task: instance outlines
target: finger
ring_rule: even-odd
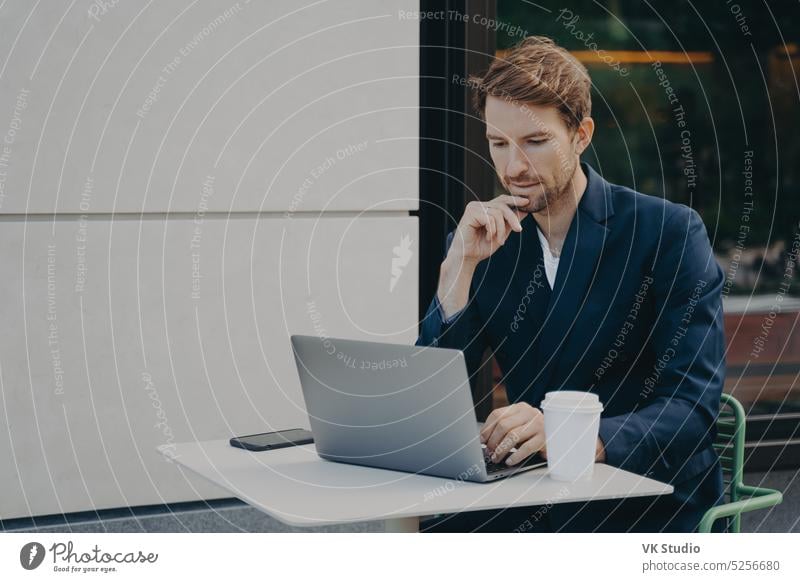
[[[498,233],[496,239],[497,245],[503,245],[505,242],[508,236],[509,227],[506,222],[502,214],[503,213],[496,209],[495,220],[498,226]]]
[[[478,231],[483,227],[485,230],[485,236],[487,239],[491,228],[489,216],[483,205],[478,205],[470,208],[470,225]]]
[[[539,430],[534,423],[532,418],[522,424],[510,430],[497,446],[492,456],[492,460],[497,462],[503,458],[514,448],[519,449],[523,444],[536,435]]]
[[[492,230],[490,235],[491,236],[487,237],[490,242],[494,240],[497,232],[497,225],[496,220],[492,213],[487,209],[488,220],[492,226]]]
[[[543,431],[542,415],[540,411],[526,403],[520,402],[501,409],[497,409],[498,414],[486,428],[488,435],[485,442],[488,451],[493,452],[503,440],[508,432],[513,429],[524,425],[529,422],[536,423],[534,433]],[[526,432],[526,438],[530,438],[531,432]]]
[[[528,202],[528,199],[524,197],[504,194],[493,199],[506,205],[514,208],[527,206]]]
[[[515,231],[520,232],[522,229],[521,221],[517,214],[522,211],[514,211],[508,206],[504,204],[500,204],[496,206],[502,214],[505,222]]]
[[[511,211],[512,215],[516,217],[517,221],[520,221],[530,213],[521,209],[528,205],[529,202],[527,198],[515,196],[502,196],[497,198],[498,205],[507,208]]]
[[[485,442],[489,440],[489,437],[492,433],[496,424],[501,418],[505,418],[507,415],[515,413],[516,404],[510,404],[507,406],[502,406],[491,411],[487,417],[481,429],[481,442]]]
[[[496,233],[495,238],[499,244],[503,243],[507,237],[507,231],[506,222],[501,210],[496,207],[490,207],[489,210],[495,221],[496,229]]]
[[[510,431],[523,425],[531,418],[521,412],[505,417],[496,423],[494,428],[486,443],[487,449],[494,452],[500,444],[506,437]]]
[[[514,405],[512,405],[496,408],[489,414],[480,432],[481,443],[485,443],[487,441],[493,430],[495,425],[499,419],[512,412],[510,412]]]
[[[545,437],[543,432],[539,432],[527,440],[512,454],[506,459],[505,463],[510,466],[515,465],[526,459],[528,457],[538,451],[541,450],[544,445]]]
[[[486,220],[486,240],[490,240],[494,237],[494,233],[496,228],[493,218],[489,212],[487,207],[484,205],[482,209]]]
[[[476,227],[485,225],[486,220],[485,203],[475,201],[471,201],[465,208],[465,216],[470,216],[470,225]]]

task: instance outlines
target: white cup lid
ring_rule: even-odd
[[[542,409],[548,408],[553,409],[566,409],[583,412],[591,412],[602,411],[603,407],[597,394],[589,392],[568,390],[559,390],[546,393],[545,397],[542,403]]]

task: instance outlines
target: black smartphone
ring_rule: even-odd
[[[299,445],[313,443],[313,437],[311,432],[307,430],[298,428],[250,435],[231,438],[230,443],[231,446],[244,449],[251,451],[260,451],[277,449]]]

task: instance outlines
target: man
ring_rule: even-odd
[[[587,503],[550,504],[535,508],[453,515],[426,526],[431,530],[538,531],[693,531],[707,509],[721,502],[722,480],[718,457],[712,447],[725,369],[721,293],[724,275],[713,256],[705,227],[694,209],[609,183],[578,157],[589,147],[594,130],[588,72],[574,57],[545,37],[528,37],[503,59],[496,59],[482,79],[472,79],[477,111],[484,121],[494,167],[508,193],[488,202],[469,202],[455,231],[449,234],[437,292],[424,319],[417,344],[463,349],[471,377],[488,345],[502,370],[510,405],[491,412],[480,435],[496,458],[513,465],[537,450],[546,455],[541,402],[546,391],[566,389],[593,391],[604,405],[596,448],[596,460],[674,485],[674,495]]]

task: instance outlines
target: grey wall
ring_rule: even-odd
[[[212,1],[37,3],[8,0],[0,6],[0,409],[0,519],[225,497],[229,494],[184,474],[154,451],[157,445],[308,425],[287,338],[292,332],[410,343],[417,336],[417,219],[408,213],[418,207],[418,22],[400,13],[417,9],[417,2],[327,1],[216,2]]]

